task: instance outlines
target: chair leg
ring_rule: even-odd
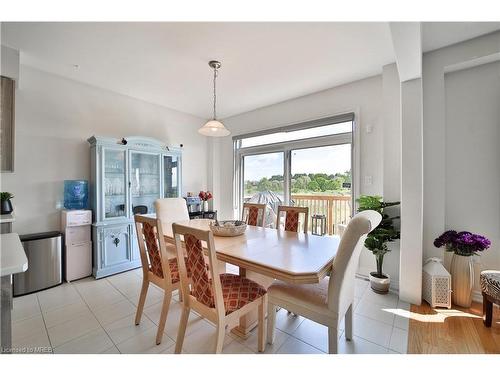
[[[338,344],[338,330],[337,326],[333,327],[328,327],[328,338],[329,350],[329,354],[337,354],[338,350],[337,348]]]
[[[215,354],[219,354],[222,353],[223,346],[225,334],[226,332],[225,328],[226,328],[224,321],[219,321],[217,327],[215,349]]]
[[[162,308],[160,317],[159,324],[156,337],[156,343],[158,346],[161,342],[163,336],[164,330],[165,325],[168,313],[172,295],[172,291],[164,291],[164,296]]]
[[[267,327],[267,339],[269,344],[271,345],[274,343],[275,337],[275,333],[276,311],[276,305],[273,304],[268,301],[268,313],[267,320],[268,318]]]
[[[143,279],[143,281],[140,295],[136,313],[135,321],[135,325],[139,325],[141,319],[144,306],[146,298],[149,285],[149,281]]]
[[[483,293],[483,324],[487,327],[491,327],[492,323],[493,307],[493,303],[487,299],[487,298]]]
[[[183,308],[179,325],[177,339],[176,341],[175,354],[181,354],[184,339],[187,325],[190,312],[190,307],[186,306],[183,306]]]
[[[267,310],[267,305],[268,301],[267,294],[266,294],[262,297],[262,301],[258,309],[258,351],[262,353],[265,349],[266,343],[266,332],[267,330],[265,324],[265,314]]]
[[[345,326],[345,334],[346,340],[350,341],[352,340],[353,330],[353,305],[351,304],[346,313],[344,318]]]

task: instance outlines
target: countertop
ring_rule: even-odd
[[[0,215],[0,224],[9,223],[14,222],[15,220],[15,216],[12,212],[11,214],[4,214]]]
[[[9,233],[5,234],[0,234],[0,275],[1,277],[23,272],[28,269],[28,261],[23,247],[18,234],[16,233]]]

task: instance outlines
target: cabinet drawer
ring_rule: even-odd
[[[75,226],[88,225],[92,224],[92,212],[89,210],[76,210],[72,211],[63,211],[63,225],[67,227]]]
[[[66,246],[66,261],[65,259],[66,280],[70,281],[82,278],[91,275],[92,271],[92,242],[88,242],[75,245]]]
[[[67,227],[65,231],[65,242],[67,246],[84,243],[91,241],[91,234],[90,227],[86,225],[86,226]]]

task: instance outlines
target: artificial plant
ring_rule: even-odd
[[[376,258],[377,272],[375,276],[381,278],[385,278],[382,270],[384,255],[391,250],[387,246],[387,242],[391,242],[400,237],[400,232],[394,226],[393,221],[401,217],[397,216],[392,217],[384,212],[385,208],[398,205],[401,203],[399,202],[384,202],[381,196],[372,196],[362,195],[356,200],[358,204],[358,212],[369,210],[374,210],[382,215],[382,219],[378,227],[373,230],[368,234],[364,244],[366,248],[374,254]]]

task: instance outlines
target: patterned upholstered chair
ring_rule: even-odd
[[[257,283],[238,275],[224,273],[219,274],[212,232],[184,226],[174,223],[173,230],[179,262],[180,275],[183,298],[183,309],[176,342],[175,353],[181,352],[190,310],[192,309],[202,316],[214,323],[217,327],[215,349],[215,353],[221,353],[226,330],[234,327],[239,324],[240,317],[253,310],[258,309],[258,350],[263,351],[265,346],[266,334],[264,323],[267,304],[267,294],[265,289]],[[207,244],[209,266],[207,271],[201,240]],[[191,273],[191,288],[189,288],[189,282],[188,273]],[[185,247],[187,254],[187,259],[183,257]],[[180,241],[183,235],[183,242]]]
[[[246,222],[248,225],[265,227],[266,213],[266,204],[244,203],[243,206],[243,215],[242,220]],[[260,216],[260,221],[259,219]]]
[[[333,262],[331,276],[325,278],[317,284],[290,284],[280,281],[275,281],[268,289],[268,340],[271,345],[275,338],[276,305],[282,307],[296,314],[303,316],[320,324],[328,326],[329,354],[337,353],[338,327],[339,322],[345,317],[345,336],[347,340],[352,340],[352,327],[355,273],[358,265],[359,257],[365,241],[367,234],[378,226],[382,218],[380,214],[374,211],[364,211],[355,215],[349,223],[341,239],[336,256]]]
[[[177,259],[174,246],[165,243],[161,221],[154,218],[138,215],[134,216],[142,266],[143,274],[143,281],[135,318],[135,324],[139,326],[149,286],[152,283],[164,290],[164,297],[156,338],[156,344],[160,344],[161,342],[173,291],[180,289],[180,279]],[[171,247],[170,251],[167,250],[168,246]]]
[[[486,270],[481,272],[480,277],[480,283],[482,292],[483,300],[483,322],[486,327],[491,327],[493,315],[493,304],[500,305],[500,271],[490,270]]]
[[[276,227],[277,229],[281,228],[281,218],[283,211],[285,214],[285,220],[284,227],[285,231],[298,232],[300,223],[299,219],[299,215],[302,214],[304,215],[303,228],[304,233],[307,233],[308,226],[309,208],[307,207],[280,206],[278,207],[277,220]]]

